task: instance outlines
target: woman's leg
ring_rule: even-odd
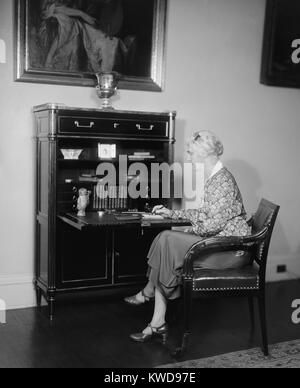
[[[159,288],[166,298],[172,300],[180,297],[181,274],[186,253],[192,245],[202,239],[201,237],[191,234],[173,231],[165,231],[160,234],[158,239],[152,245],[148,255],[148,263],[150,270],[148,273],[148,277],[154,287]]]
[[[158,288],[156,288],[155,291],[155,302],[154,313],[150,324],[151,326],[150,328],[149,326],[142,332],[145,334],[151,334],[152,332],[151,327],[154,328],[158,328],[165,324],[165,319],[167,308],[167,299],[166,299]]]
[[[134,296],[134,297],[137,301],[141,303],[145,303],[149,298],[153,298],[155,294],[155,288],[152,282],[150,281],[149,280],[147,284],[144,288],[144,289]],[[129,298],[125,298],[125,300],[127,299]]]
[[[155,305],[154,312],[151,323],[143,330],[143,332],[132,334],[131,333],[130,338],[136,342],[144,342],[150,339],[154,336],[161,336],[162,338],[163,344],[165,344],[167,339],[168,331],[168,327],[165,322],[165,318],[167,306],[167,299],[163,295],[161,291],[157,287],[155,290]]]
[[[125,302],[131,305],[140,305],[148,301],[150,298],[154,297],[155,288],[159,288],[167,299],[177,299],[180,295],[180,273],[183,263],[185,255],[188,250],[195,242],[199,241],[200,237],[195,235],[180,232],[176,232],[167,230],[159,234],[154,240],[149,251],[148,258],[149,269],[147,274],[149,281],[145,288],[136,295],[125,298]]]
[[[153,298],[155,294],[155,286],[153,282],[152,282],[150,278],[147,284],[138,294],[124,298],[125,302],[131,305],[135,305],[137,306],[142,304],[148,301],[150,299],[148,298]],[[154,240],[152,244],[149,252],[148,257],[150,256],[151,252],[159,252],[164,244],[164,242],[166,234],[164,233],[160,233]],[[151,267],[149,267],[148,274],[148,278],[150,273],[151,275]]]

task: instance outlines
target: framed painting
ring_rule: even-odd
[[[300,88],[300,0],[267,0],[262,60],[261,83],[269,85]]]
[[[119,88],[124,89],[162,91],[164,84],[166,20],[167,14],[167,0],[15,0],[15,81],[84,86],[94,86],[96,82],[95,73],[103,71],[115,71],[119,73]]]

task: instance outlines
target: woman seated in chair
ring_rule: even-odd
[[[193,226],[185,232],[165,231],[156,237],[150,249],[148,256],[149,269],[148,274],[148,283],[144,289],[136,295],[124,299],[126,303],[137,306],[145,303],[155,297],[154,313],[150,324],[140,333],[132,334],[131,339],[138,342],[144,342],[158,335],[166,339],[168,329],[165,319],[168,300],[173,300],[180,297],[181,274],[185,256],[189,249],[196,243],[205,237],[218,236],[246,236],[252,232],[246,221],[246,215],[239,189],[233,176],[221,162],[219,158],[223,153],[223,145],[216,135],[209,131],[201,131],[194,134],[189,144],[189,152],[192,163],[203,163],[205,180],[204,199],[203,205],[199,209],[174,211],[165,208],[155,207],[154,212],[168,218],[189,220]],[[248,264],[247,258],[238,255],[233,259],[229,256],[221,261],[218,257],[212,255],[196,265],[206,269],[220,269],[239,268]]]

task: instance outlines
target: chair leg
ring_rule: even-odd
[[[179,318],[181,314],[182,302],[180,299],[177,299],[171,302],[171,303],[169,302],[167,311],[166,316],[166,321],[170,324],[176,324],[179,320]]]
[[[183,288],[183,292],[184,314],[184,325],[182,338],[181,343],[181,347],[177,348],[173,354],[171,354],[175,357],[182,357],[184,354],[187,348],[188,344],[188,340],[191,333],[190,330],[190,321],[192,309],[192,281],[185,281]]]
[[[248,299],[249,309],[251,324],[251,332],[253,333],[255,329],[255,325],[254,312],[254,300],[253,296],[249,296]]]
[[[265,296],[264,292],[260,294],[258,298],[259,306],[260,318],[262,334],[262,345],[263,343],[262,349],[265,356],[269,356],[268,345],[267,331],[266,316]]]

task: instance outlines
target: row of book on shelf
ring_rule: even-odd
[[[149,160],[157,158],[149,152],[134,152],[134,154],[132,155],[128,155],[128,159],[131,160]]]
[[[106,186],[99,184],[94,186],[93,191],[93,210],[100,210],[104,209],[113,210],[117,209],[124,210],[128,209],[127,186]]]

